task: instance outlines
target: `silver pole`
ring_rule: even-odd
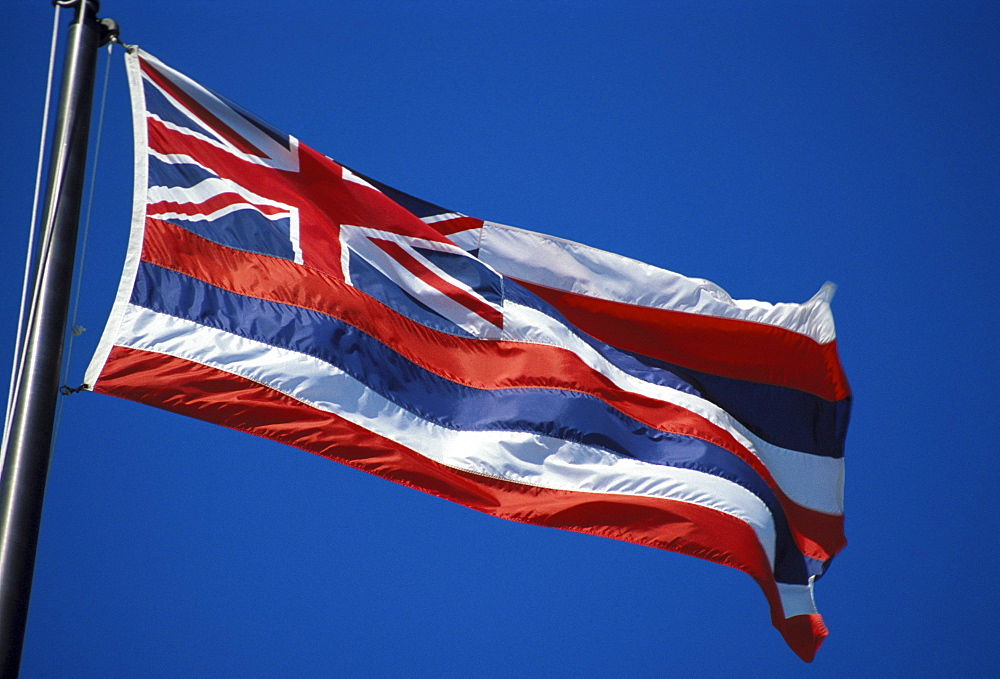
[[[31,311],[7,448],[0,478],[0,677],[16,677],[19,670],[47,472],[49,464],[56,407],[84,178],[97,51],[102,38],[102,26],[97,22],[98,0],[58,0],[60,7],[74,7],[75,15],[68,32],[58,115],[50,152],[50,168],[43,217],[42,239],[37,257]]]

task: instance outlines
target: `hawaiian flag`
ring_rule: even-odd
[[[770,603],[772,622],[802,659],[810,660],[827,632],[814,604],[813,586],[843,545],[843,449],[851,396],[837,354],[828,285],[803,305],[734,300],[713,284],[567,241],[474,218],[414,198],[340,165],[137,49],[127,56],[136,143],[136,189],[132,236],[118,299],[86,378],[89,388],[269,438],[501,518],[604,536],[700,557],[745,571],[758,583]]]

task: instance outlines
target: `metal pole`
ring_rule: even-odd
[[[103,31],[95,16],[100,6],[97,0],[58,1],[61,7],[74,7],[75,15],[68,32],[58,115],[50,152],[50,168],[43,217],[42,241],[36,262],[30,321],[26,334],[24,360],[21,365],[10,434],[0,478],[0,677],[16,677],[19,670],[47,472],[49,464],[63,350],[86,160],[96,59]]]

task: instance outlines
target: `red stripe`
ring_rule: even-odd
[[[185,106],[205,123],[207,127],[223,137],[242,152],[251,155],[266,158],[267,154],[258,149],[242,136],[237,133],[176,84],[147,61],[140,59],[140,64],[143,71],[150,79]]]
[[[794,388],[834,402],[851,395],[846,376],[840,364],[835,342],[821,344],[801,334],[768,324],[645,307],[600,299],[520,281],[526,287],[561,311],[571,323],[602,341],[627,350],[702,372],[755,382]]]
[[[545,489],[477,475],[441,465],[397,443],[244,378],[178,358],[115,346],[94,390],[154,406],[289,445],[499,518],[612,538],[690,555],[732,567],[749,574],[761,587],[771,606],[772,621],[798,655],[809,661],[827,632],[818,615],[785,619],[768,560],[752,528],[735,517],[699,505],[655,498]]]
[[[439,292],[482,318],[497,327],[502,327],[503,321],[502,312],[454,285],[432,271],[397,243],[382,239],[370,238],[373,243],[388,254],[396,261],[422,281],[435,289]]]
[[[659,430],[699,438],[731,452],[752,467],[775,492],[786,513],[796,543],[805,555],[821,560],[828,559],[846,544],[843,532],[843,516],[822,513],[797,505],[786,496],[762,462],[737,442],[729,432],[682,407],[645,396],[627,393],[581,362],[574,352],[544,345],[499,341],[485,342],[437,333],[393,312],[360,291],[322,273],[286,261],[220,247],[174,225],[151,218],[147,222],[142,260],[204,281],[234,293],[314,310],[340,319],[373,336],[416,365],[452,381],[475,388],[490,389],[520,387],[565,389],[592,395],[641,422]]]
[[[462,215],[460,216],[426,223],[443,235],[448,235],[465,230],[482,228],[483,224],[483,220],[478,219]]]

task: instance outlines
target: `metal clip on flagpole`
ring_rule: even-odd
[[[22,363],[17,366],[14,408],[0,481],[0,677],[17,677],[19,670],[46,478],[50,459],[63,344],[67,320],[87,150],[97,50],[109,40],[117,40],[117,25],[98,22],[99,0],[54,0],[53,5],[75,10],[67,37],[61,92],[49,162],[50,167],[43,216],[41,241],[35,262],[35,273]]]

